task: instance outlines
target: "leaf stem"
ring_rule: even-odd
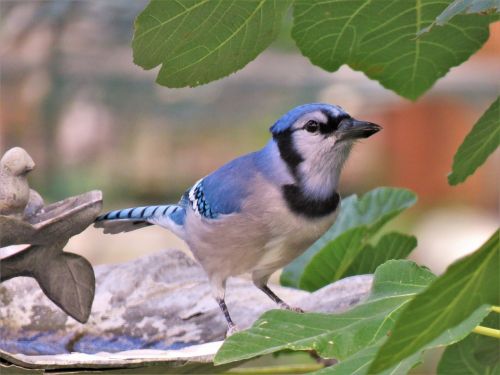
[[[500,313],[500,306],[491,306],[491,311],[498,313]]]
[[[474,333],[495,338],[500,339],[500,330],[495,329],[482,326],[478,326],[473,329],[473,331]]]
[[[236,368],[224,373],[226,375],[254,374],[257,375],[280,374],[303,374],[308,373],[312,371],[316,371],[325,367],[321,364],[303,364],[305,365],[282,366],[255,367],[240,368]]]

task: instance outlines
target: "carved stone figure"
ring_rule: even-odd
[[[29,245],[16,253],[5,257],[0,262],[0,282],[19,276],[29,276],[36,279],[44,293],[58,306],[69,315],[81,322],[87,321],[93,301],[95,288],[95,278],[93,269],[86,259],[78,255],[61,251],[69,239],[82,231],[92,223],[101,211],[102,205],[102,192],[92,191],[45,206],[42,198],[36,191],[29,188],[27,174],[34,168],[35,164],[27,152],[18,146],[7,151],[0,160],[0,247],[19,244]]]
[[[35,166],[33,160],[25,150],[19,147],[14,147],[6,152],[0,160],[0,215],[12,215],[18,217],[22,217],[29,200],[30,194],[30,189],[28,184],[27,175]]]

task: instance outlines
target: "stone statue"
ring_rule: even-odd
[[[79,255],[63,252],[63,248],[71,237],[79,233],[92,224],[102,209],[102,192],[92,191],[45,206],[42,196],[28,187],[27,174],[35,168],[35,163],[26,151],[18,146],[7,151],[0,160],[0,247],[22,244],[28,245],[16,253],[0,259],[0,282],[19,276],[27,276],[35,278],[46,295],[50,299],[66,313],[81,322],[86,322],[89,316],[94,296],[95,286],[94,272],[89,262]]]
[[[30,189],[28,184],[27,175],[33,169],[35,165],[32,159],[25,150],[19,147],[14,147],[6,152],[0,160],[0,215],[10,215],[21,218],[28,203],[30,195]]]

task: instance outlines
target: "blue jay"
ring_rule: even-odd
[[[158,225],[171,231],[185,241],[207,274],[213,294],[227,321],[230,333],[235,327],[224,300],[226,280],[230,277],[250,272],[254,284],[282,308],[295,310],[279,298],[267,285],[270,275],[300,255],[334,223],[340,209],[340,197],[337,191],[341,170],[355,141],[361,138],[366,138],[379,131],[381,127],[373,123],[355,120],[339,106],[319,103],[300,105],[291,110],[275,122],[271,128],[272,138],[261,150],[239,157],[199,180],[185,192],[177,204],[139,207],[112,211],[97,218],[94,226],[104,228],[104,233],[115,233],[132,230],[148,225]]]

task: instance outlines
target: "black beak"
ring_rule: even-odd
[[[361,121],[351,118],[346,118],[341,121],[339,127],[337,131],[337,138],[340,140],[367,138],[376,133],[382,129],[382,127],[376,124],[369,122]]]

